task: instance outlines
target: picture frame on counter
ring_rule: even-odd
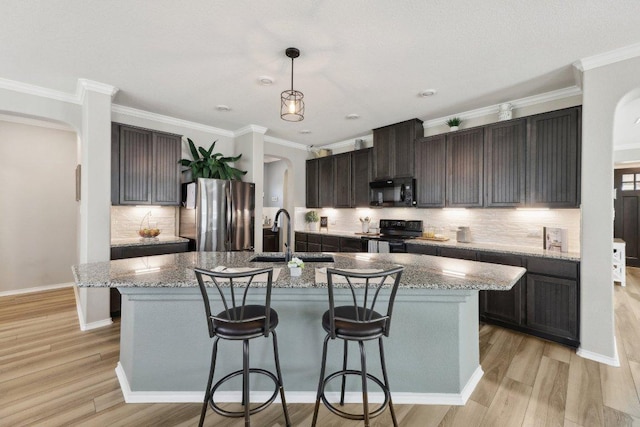
[[[327,232],[328,230],[328,217],[326,216],[321,216],[320,219],[320,231],[322,231],[323,227]]]
[[[543,249],[551,251],[564,252],[568,252],[568,229],[564,228],[548,227],[543,227]]]

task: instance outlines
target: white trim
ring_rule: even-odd
[[[325,145],[319,146],[316,148],[329,149],[333,149],[345,147],[349,147],[350,146],[353,150],[355,145],[355,141],[359,139],[364,140],[368,142],[372,137],[372,132],[364,135],[333,143]]]
[[[0,114],[0,121],[23,124],[31,126],[35,126],[65,131],[76,132],[74,128],[61,122],[57,122],[38,119],[15,115]]]
[[[81,331],[86,331],[103,327],[111,325],[113,321],[111,317],[105,319],[90,323],[86,323],[84,315],[80,301],[78,286],[73,286],[76,302],[76,306],[78,315],[78,319]]]
[[[163,123],[187,128],[216,134],[228,137],[233,137],[235,136],[234,132],[194,122],[175,118],[159,114],[137,109],[116,104],[112,104],[112,112],[116,113]]]
[[[30,293],[50,290],[71,287],[75,284],[72,282],[68,283],[64,283],[48,285],[41,286],[29,288],[19,289],[7,291],[0,292],[0,297],[15,295],[25,294]]]
[[[614,357],[607,356],[597,353],[585,350],[581,347],[577,348],[576,354],[581,357],[587,359],[615,367],[620,367],[619,354],[618,354],[616,338],[614,335]]]
[[[286,140],[266,135],[264,137],[264,141],[267,142],[292,148],[299,149],[304,151],[308,151],[309,147],[307,145]]]
[[[534,105],[579,95],[583,93],[580,88],[576,86],[569,87],[541,94],[510,101],[504,101],[511,103],[513,108],[521,108],[527,106]],[[422,124],[425,129],[437,126],[445,125],[447,120],[454,116],[459,117],[464,120],[495,114],[497,114],[501,103],[457,114],[453,114],[443,117],[426,121]]]
[[[574,67],[581,71],[589,70],[640,56],[640,43],[631,45],[581,59],[573,63]]]
[[[84,98],[87,91],[91,91],[108,95],[112,98],[117,93],[119,89],[111,85],[106,84],[87,79],[79,78],[77,85],[77,97],[81,103],[84,102]]]
[[[640,149],[640,143],[628,143],[630,144],[625,144],[615,145],[614,143],[614,151],[619,151],[636,149]]]
[[[451,405],[464,406],[483,375],[482,369],[479,365],[465,386],[461,393],[422,393],[392,392],[393,403],[400,404],[439,405]],[[187,391],[140,392],[131,390],[126,374],[119,361],[115,370],[126,403],[186,403],[203,402],[205,392]],[[314,403],[316,399],[316,391],[285,391],[287,403]],[[216,392],[216,402],[240,402],[242,397],[240,391]],[[346,392],[345,397],[345,403],[362,403],[362,392]],[[251,392],[251,400],[257,402],[264,402],[271,396],[272,392]],[[383,392],[368,393],[370,403],[383,403]],[[339,392],[332,392],[326,394],[329,401],[338,402],[340,397]],[[274,402],[280,402],[279,395]]]
[[[72,94],[43,87],[21,82],[0,78],[0,88],[28,94],[74,104],[82,104],[76,93]]]
[[[256,125],[251,124],[237,130],[234,132],[234,136],[237,137],[250,133],[259,133],[264,135],[268,129],[268,128]]]

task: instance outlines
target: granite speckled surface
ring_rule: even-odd
[[[528,246],[510,245],[474,242],[466,243],[460,243],[453,239],[446,241],[435,241],[416,239],[411,239],[406,242],[413,245],[424,245],[475,250],[506,254],[541,257],[580,262],[580,252],[561,252],[545,250],[541,248],[536,248]],[[295,231],[310,234],[321,234],[342,237],[349,237],[356,238],[363,237],[353,232],[340,231],[320,232],[315,232],[303,230],[297,230]]]
[[[120,238],[111,240],[111,248],[120,247],[130,247],[139,246],[158,245],[176,243],[188,243],[189,239],[184,238],[176,236],[165,236],[161,235],[157,237],[149,239],[144,239],[139,237],[127,238]]]
[[[522,268],[433,256],[405,254],[330,253],[336,262],[306,262],[300,277],[291,277],[288,268],[283,268],[273,286],[277,288],[325,288],[327,283],[316,282],[315,269],[328,267],[348,269],[385,269],[400,265],[406,266],[400,283],[403,288],[458,290],[509,290],[526,271]],[[184,253],[152,256],[77,265],[72,267],[76,285],[83,287],[194,287],[198,285],[192,268],[197,267],[211,270],[221,266],[232,268],[253,266],[260,268],[271,266],[283,267],[285,263],[251,262],[250,259],[257,255],[278,255],[278,253],[259,254],[248,252],[188,252]],[[296,253],[295,256],[316,257],[326,255],[321,253]]]

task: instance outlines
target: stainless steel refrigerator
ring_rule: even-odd
[[[196,183],[186,185],[186,197],[180,210],[179,236],[191,239],[191,249],[198,251],[241,251],[254,249],[255,199],[255,184],[246,182],[199,178]]]

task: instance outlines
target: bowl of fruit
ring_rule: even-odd
[[[156,228],[141,228],[138,230],[138,234],[143,238],[153,238],[157,237],[160,233],[160,229]]]

